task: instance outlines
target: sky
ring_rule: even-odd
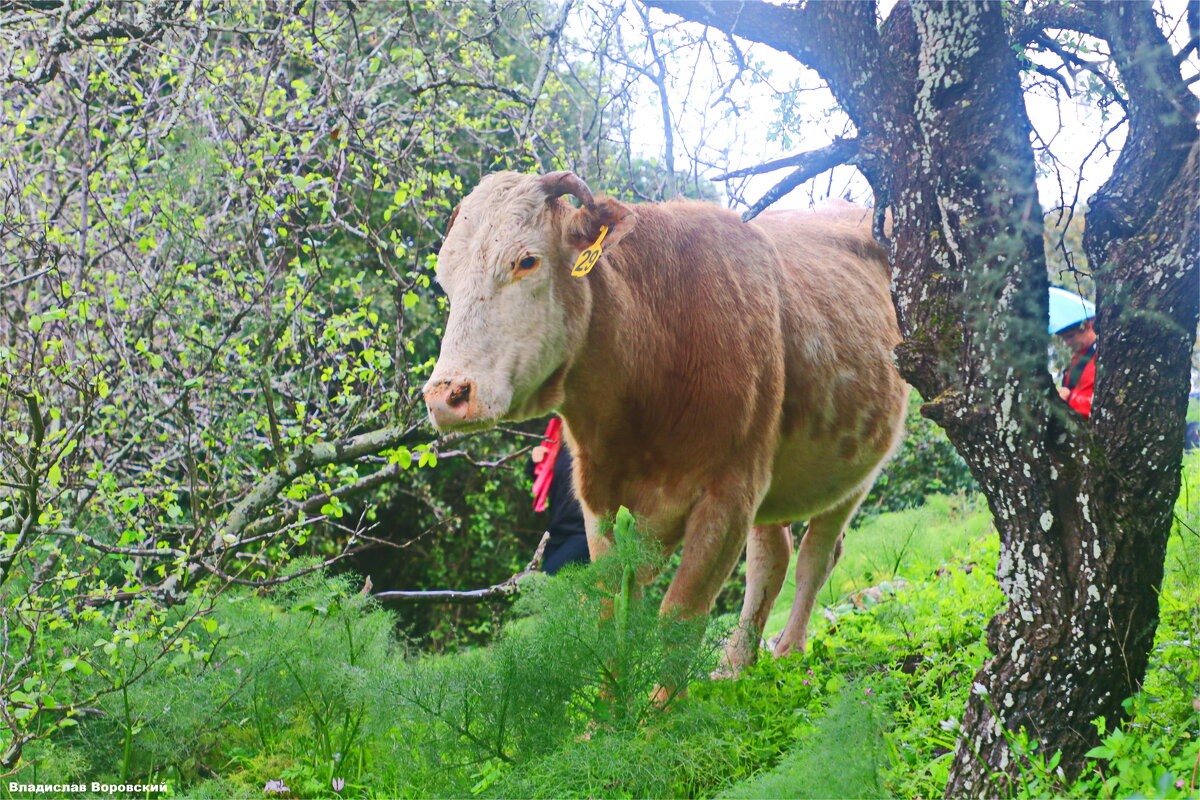
[[[759,80],[728,84],[735,71],[729,64],[715,67],[709,50],[731,52],[723,36],[709,32],[701,46],[686,46],[682,39],[701,36],[702,27],[688,24],[659,35],[659,48],[670,52],[669,92],[676,131],[676,169],[686,168],[689,160],[702,162],[699,175],[712,178],[727,170],[749,167],[826,145],[835,137],[853,133],[850,126],[816,76],[790,57],[762,45],[738,40],[742,56]],[[1057,161],[1056,169],[1039,180],[1039,196],[1045,210],[1087,198],[1107,177],[1125,136],[1118,107],[1105,114],[1088,101],[1082,91],[1085,75],[1067,79],[1073,89],[1071,98],[1045,78],[1037,90],[1027,92],[1027,109],[1037,136]],[[790,193],[773,207],[807,207],[831,196],[869,202],[871,190],[854,168],[841,167]],[[635,115],[634,145],[644,156],[661,157],[664,141],[661,109],[655,87],[647,80],[640,81],[641,105]],[[753,202],[791,171],[786,169],[748,179],[724,183],[727,204],[742,208]],[[1186,27],[1182,22],[1187,0],[1160,0],[1160,4],[1176,22],[1175,40],[1185,39]],[[657,28],[679,23],[676,17],[652,11],[649,22]],[[1058,60],[1044,54],[1034,59],[1048,66]],[[645,31],[631,28],[629,36],[632,42]],[[1194,73],[1198,70],[1194,58],[1188,68]],[[631,15],[639,29],[642,21]],[[887,12],[893,3],[884,1]]]

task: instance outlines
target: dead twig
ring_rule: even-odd
[[[468,604],[503,601],[513,598],[520,591],[520,583],[525,577],[539,570],[550,534],[547,530],[541,539],[533,557],[525,569],[502,582],[486,588],[462,591],[454,590],[404,591],[389,591],[373,593],[372,597],[379,600],[405,600],[415,602]]]

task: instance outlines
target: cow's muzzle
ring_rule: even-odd
[[[424,397],[433,425],[440,430],[451,430],[480,422],[482,415],[475,382],[464,379],[446,379],[429,382],[424,389]]]

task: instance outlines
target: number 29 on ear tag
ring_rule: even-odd
[[[581,277],[587,275],[596,264],[602,253],[602,243],[609,229],[608,226],[601,226],[599,230],[599,236],[594,242],[580,253],[571,271],[572,276]]]

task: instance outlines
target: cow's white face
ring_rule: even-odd
[[[557,198],[566,192],[586,194],[588,203],[592,197],[583,182],[566,172],[542,177],[500,173],[488,176],[460,203],[438,258],[437,279],[449,299],[450,311],[437,364],[423,391],[433,424],[441,430],[475,430],[489,427],[503,420],[514,421],[547,414],[561,402],[562,385],[573,349],[581,339],[587,316],[586,281],[568,275],[579,249],[577,232],[596,211],[576,210]],[[567,175],[570,189],[559,186]]]

